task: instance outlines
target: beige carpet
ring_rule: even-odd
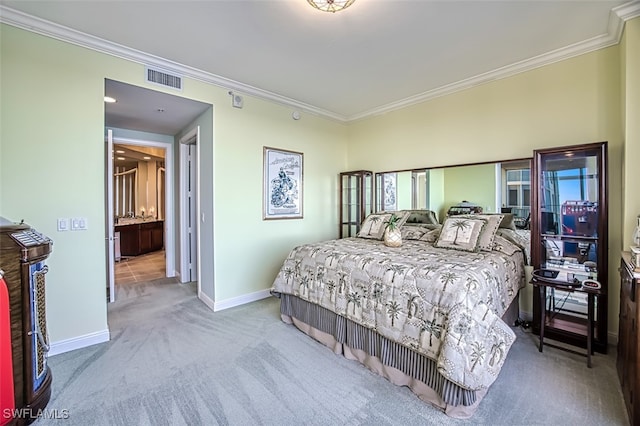
[[[517,328],[517,340],[509,353],[504,368],[472,419],[464,421],[452,419],[418,399],[406,387],[397,387],[354,362],[337,355],[279,319],[279,300],[271,298],[215,313],[196,298],[193,285],[181,285],[161,280],[153,283],[135,284],[135,290],[123,292],[116,303],[109,306],[109,321],[113,341],[52,357],[49,361],[53,374],[52,398],[47,408],[68,411],[68,420],[38,420],[36,424],[91,425],[474,425],[624,425],[628,423],[615,367],[615,346],[608,355],[595,354],[592,368],[588,369],[584,357],[548,347],[542,354],[537,351],[537,337]]]

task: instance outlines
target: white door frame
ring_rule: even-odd
[[[175,261],[175,213],[173,208],[174,204],[174,182],[173,143],[114,137],[112,143],[162,148],[165,150],[165,203],[164,234],[165,258],[165,272],[167,277],[174,277],[176,274]],[[112,216],[113,208],[108,216]],[[113,197],[111,189],[109,196]],[[113,222],[113,216],[109,219]]]
[[[196,152],[195,174],[196,180],[195,185],[196,213],[195,218],[196,234],[196,268],[197,294],[200,295],[201,291],[201,261],[200,257],[201,249],[201,227],[199,226],[200,210],[200,176],[199,172],[200,168],[200,126],[196,126],[180,138],[179,160],[180,174],[179,190],[180,192],[180,253],[181,263],[180,261],[181,282],[186,282],[186,277],[184,273],[188,268],[188,261],[185,255],[187,253],[189,243],[187,235],[184,231],[188,226],[188,212],[186,200],[184,195],[188,191],[187,186],[187,171],[184,166],[186,162],[187,144],[194,145]],[[190,142],[195,138],[195,143]]]
[[[105,149],[105,160],[106,174],[105,178],[106,198],[106,218],[107,216],[106,227],[107,255],[107,282],[109,289],[109,302],[115,302],[115,246],[114,235],[113,198],[113,137],[112,130],[108,128]]]

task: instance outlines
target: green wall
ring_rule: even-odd
[[[201,164],[197,170],[198,174],[197,180],[200,186],[199,192],[203,194],[214,194],[214,180],[213,176],[214,148],[213,140],[214,136],[214,107],[212,106],[204,112],[175,136],[174,147],[174,157],[176,162],[174,170],[179,170],[180,154],[180,138],[194,129],[198,129],[200,141],[196,149],[199,154]],[[216,300],[214,262],[207,259],[215,259],[213,231],[214,222],[206,219],[214,217],[214,205],[212,196],[205,196],[200,198],[199,206],[201,217],[198,221],[199,233],[201,235],[199,248],[201,261],[197,267],[200,271],[199,296],[210,305]],[[176,253],[181,254],[180,246],[181,230],[178,225],[180,214],[180,197],[175,197],[176,206],[174,210],[176,221]],[[175,194],[180,194],[180,178],[176,175]],[[182,275],[179,260],[175,265]],[[205,221],[201,220],[204,215]]]
[[[627,251],[632,243],[633,230],[636,225],[636,219],[640,214],[640,197],[638,171],[638,164],[640,164],[640,17],[627,22],[620,47],[623,66],[621,68],[621,78],[624,95],[621,102],[623,110],[622,120],[625,144],[624,149],[623,177],[624,222],[623,247]]]
[[[495,164],[484,164],[480,165],[457,167],[452,167],[444,168],[444,191],[445,197],[443,209],[439,214],[442,218],[445,216],[448,208],[463,201],[467,201],[481,206],[484,212],[494,212],[496,203],[496,183]]]
[[[0,215],[12,220],[22,219],[54,240],[47,283],[47,309],[49,332],[54,345],[73,345],[81,339],[100,341],[108,336],[106,289],[105,218],[104,92],[105,78],[169,93],[176,93],[144,83],[144,65],[128,61],[5,25],[0,25],[0,121]],[[347,126],[312,115],[303,114],[300,120],[292,120],[290,108],[246,96],[243,109],[232,108],[227,89],[186,78],[181,96],[212,104],[209,129],[205,129],[201,148],[204,225],[203,246],[209,247],[203,264],[210,274],[203,286],[216,305],[240,303],[247,297],[266,294],[284,258],[292,247],[301,243],[338,237],[337,175],[346,169]],[[295,220],[262,221],[262,183],[263,145],[304,152],[304,219]],[[87,217],[89,230],[57,233],[56,218]],[[32,190],[27,197],[24,189]]]
[[[412,209],[412,176],[411,172],[402,172],[397,174],[397,179],[396,183],[397,189],[397,209],[400,210],[408,209]]]

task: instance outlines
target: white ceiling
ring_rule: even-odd
[[[105,103],[105,126],[109,128],[117,128],[175,136],[212,105],[156,91],[108,79],[105,82],[105,95],[116,99],[117,103]]]
[[[0,0],[0,21],[153,65],[228,88],[237,93],[263,97],[298,109],[346,122],[385,112],[478,84],[617,43],[625,19],[640,15],[640,1],[523,0],[471,1],[443,0],[357,0],[349,9],[333,14],[315,10],[304,0],[280,0],[188,1],[184,0],[122,1],[83,0],[15,1]]]

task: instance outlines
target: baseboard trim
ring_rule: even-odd
[[[53,356],[67,352],[101,343],[108,342],[110,339],[110,333],[108,329],[105,330],[80,336],[51,343],[48,356]]]
[[[249,303],[267,298],[271,296],[270,289],[260,290],[260,291],[224,300],[218,302],[214,302],[213,310],[218,311],[242,305]]]
[[[199,291],[198,294],[198,298],[208,307],[213,311],[215,311],[215,301],[211,299],[208,295],[201,291]]]
[[[519,315],[520,319],[522,319],[530,322],[533,320],[533,316],[531,312],[520,310]]]

